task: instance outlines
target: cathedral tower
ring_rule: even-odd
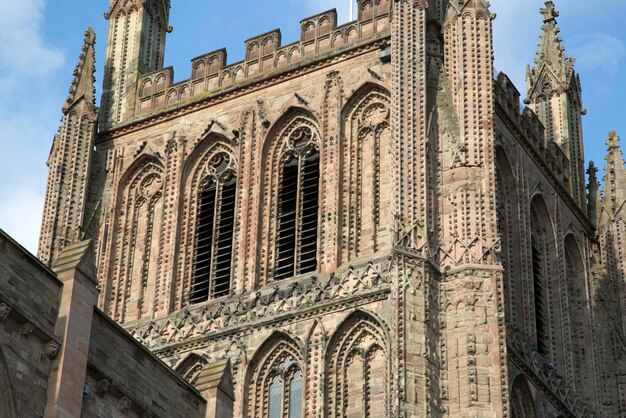
[[[109,35],[107,44],[100,128],[105,131],[113,126],[129,120],[134,115],[135,107],[135,94],[137,81],[140,75],[148,73],[161,69],[163,65],[166,33],[172,29],[168,26],[170,4],[170,0],[111,0],[110,9],[105,15],[109,22]]]
[[[63,107],[62,125],[54,139],[48,162],[49,174],[45,200],[44,212],[40,236],[38,257],[50,266],[65,246],[83,239],[82,231],[92,156],[97,124],[98,110],[95,106],[95,56],[94,52],[95,32],[90,28],[86,33],[80,59],[75,71],[69,95]]]
[[[569,180],[571,194],[582,209],[586,206],[584,155],[582,128],[582,117],[586,112],[582,104],[582,91],[580,79],[574,69],[574,59],[565,55],[556,18],[560,15],[555,9],[554,1],[547,1],[541,12],[545,18],[534,67],[527,70],[527,97],[525,101],[538,116],[546,128],[546,140],[548,144],[552,142],[559,146],[569,159]]]

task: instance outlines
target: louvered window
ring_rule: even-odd
[[[532,262],[533,282],[535,314],[535,319],[537,342],[537,351],[544,356],[548,354],[547,312],[546,312],[544,279],[542,253],[537,242],[533,238],[532,247]]]
[[[305,152],[292,154],[284,160],[281,166],[281,178],[278,201],[278,228],[274,279],[279,280],[315,271],[317,267],[317,242],[319,199],[319,152],[313,148]]]
[[[233,249],[233,240],[236,188],[236,178],[231,178],[226,181],[211,179],[202,189],[199,194],[196,230],[196,242],[193,272],[193,278],[190,299],[192,304],[229,295],[231,288],[231,273]]]

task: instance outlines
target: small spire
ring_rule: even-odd
[[[619,143],[620,139],[615,131],[609,132],[609,137],[606,143],[608,148],[606,158],[604,185],[604,206],[614,214],[626,200],[626,169]]]
[[[95,42],[96,38],[94,30],[90,26],[85,34],[84,42],[81,54],[80,53],[79,61],[74,72],[74,77],[70,87],[69,95],[63,107],[64,113],[75,103],[83,97],[95,108]]]
[[[553,74],[559,81],[565,85],[569,84],[573,71],[574,59],[566,56],[564,52],[565,50],[562,44],[563,39],[559,36],[560,30],[557,24],[557,18],[560,13],[556,10],[554,2],[550,0],[545,3],[545,7],[540,9],[543,19],[542,31],[538,45],[537,57],[535,59],[535,68],[528,72],[528,82],[531,86],[535,84],[544,66],[548,66]]]

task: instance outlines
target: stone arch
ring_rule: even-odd
[[[370,314],[360,310],[349,315],[340,325],[330,339],[325,356],[326,382],[326,410],[329,416],[354,416],[370,418],[383,418],[389,416],[390,406],[389,400],[391,392],[389,341],[388,333],[382,323]],[[372,408],[372,404],[378,404],[380,407]]]
[[[497,146],[495,154],[496,158],[497,216],[498,226],[501,239],[501,258],[504,269],[504,283],[507,312],[507,322],[519,330],[524,330],[524,312],[525,306],[523,296],[523,284],[521,280],[521,268],[519,264],[520,244],[519,191],[513,170],[505,151],[501,146]]]
[[[299,377],[299,380],[306,373],[303,344],[283,332],[276,331],[261,345],[253,357],[247,369],[245,382],[247,390],[244,405],[244,416],[256,417],[261,416],[265,417],[270,416],[269,411],[272,402],[276,402],[277,398],[270,399],[270,387],[280,380],[282,384],[282,390],[280,396],[280,410],[283,414],[279,416],[293,416],[285,412],[293,410],[294,416],[303,416],[304,400],[303,386],[300,386],[299,399],[294,399],[294,392],[289,384]],[[298,408],[299,413],[293,408]]]
[[[182,172],[181,187],[182,193],[179,212],[181,216],[181,224],[178,254],[179,259],[178,266],[177,292],[179,296],[180,304],[179,308],[188,303],[190,299],[194,274],[194,257],[198,242],[198,225],[202,189],[211,182],[221,185],[232,184],[236,192],[238,175],[238,162],[236,156],[236,152],[229,139],[222,135],[211,131],[200,140],[183,165]],[[230,290],[232,290],[234,282],[232,263],[231,265],[230,274]],[[236,216],[232,218],[233,230],[237,227],[234,224]],[[236,196],[235,198],[235,212],[236,214]]]
[[[536,349],[543,356],[550,359],[552,355],[557,355],[558,364],[563,364],[563,359],[557,347],[562,346],[561,338],[554,326],[555,319],[561,317],[559,312],[558,269],[555,264],[557,251],[555,228],[547,204],[541,194],[535,194],[531,200],[530,211],[530,235],[531,264],[530,264],[532,296],[534,303],[534,322]]]
[[[16,417],[18,416],[15,404],[14,388],[5,359],[2,347],[0,347],[0,417]]]
[[[262,239],[259,249],[259,258],[261,262],[261,285],[268,283],[274,276],[274,272],[278,265],[276,245],[279,225],[278,214],[279,197],[283,166],[286,161],[293,158],[304,159],[315,154],[319,155],[321,144],[319,126],[317,119],[309,110],[295,106],[289,108],[271,127],[263,145],[262,171],[261,175],[262,193],[260,213],[259,234]],[[319,253],[319,243],[315,252]]]
[[[120,322],[140,319],[150,314],[156,301],[156,289],[159,271],[160,241],[163,217],[164,167],[157,158],[144,154],[137,159],[126,171],[122,177],[117,190],[117,203],[116,207],[120,209],[116,215],[114,223],[112,260],[111,265],[111,274],[105,275],[111,280],[109,288],[109,314]]]
[[[392,139],[390,124],[390,93],[385,87],[377,83],[367,82],[357,89],[347,102],[342,111],[342,123],[341,130],[344,138],[341,142],[342,164],[342,181],[345,192],[342,191],[341,223],[345,225],[342,235],[342,247],[341,257],[344,262],[356,257],[368,255],[377,252],[379,243],[385,239],[380,236],[382,221],[391,219],[391,196],[383,196],[384,192],[393,190],[390,176],[381,176],[382,166],[391,165]]]
[[[510,393],[511,417],[514,418],[537,418],[535,401],[526,378],[522,375],[519,375],[514,381]]]
[[[567,234],[564,240],[565,262],[565,271],[567,283],[567,292],[568,304],[570,340],[569,349],[571,353],[574,382],[575,389],[581,394],[585,392],[585,384],[589,384],[589,376],[584,347],[586,337],[591,337],[589,334],[590,325],[587,320],[585,313],[585,306],[587,305],[586,282],[586,270],[584,260],[578,244],[573,234]]]

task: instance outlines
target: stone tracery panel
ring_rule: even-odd
[[[109,298],[108,302],[109,312],[117,321],[124,322],[139,319],[149,314],[154,298],[155,278],[157,274],[159,250],[163,213],[163,199],[164,167],[155,159],[149,157],[136,163],[127,171],[127,176],[120,184],[117,207],[120,209],[116,217],[113,243],[114,243],[111,273],[105,277],[111,277]]]
[[[345,320],[332,337],[328,346],[326,358],[326,408],[329,417],[370,418],[382,418],[388,416],[389,410],[390,374],[388,344],[386,335],[378,321],[364,312],[357,311]]]
[[[389,161],[391,150],[391,132],[389,123],[390,111],[389,93],[380,86],[367,84],[357,91],[347,104],[343,114],[343,134],[342,149],[343,165],[342,184],[343,206],[342,210],[343,226],[343,243],[342,258],[344,262],[355,257],[375,253],[380,243],[379,228],[382,222],[391,219],[390,195],[385,198],[382,194],[391,191],[391,176],[382,176],[381,173],[386,171],[384,167],[390,167]]]

